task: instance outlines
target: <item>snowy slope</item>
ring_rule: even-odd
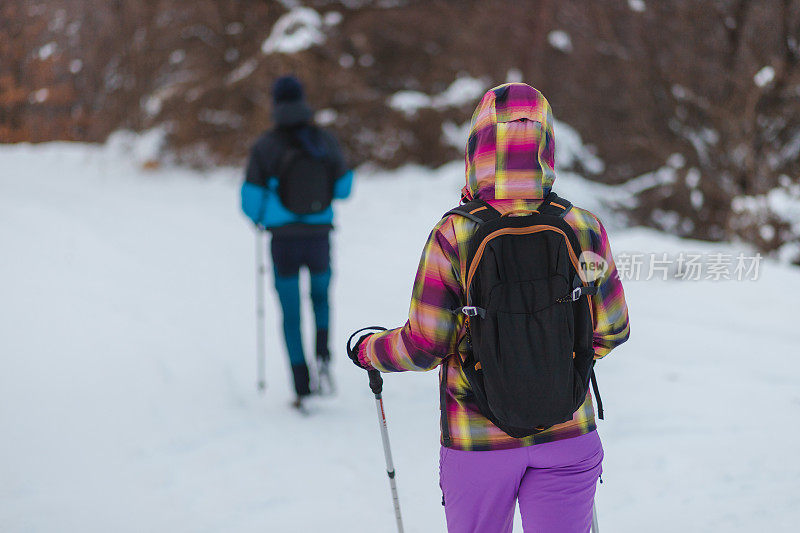
[[[222,170],[203,175],[179,168],[142,172],[119,149],[67,144],[0,146],[0,530],[17,532],[260,531],[394,531],[374,406],[364,375],[347,361],[342,348],[348,332],[367,324],[401,325],[407,312],[410,289],[422,244],[438,217],[458,200],[462,165],[452,164],[433,172],[413,168],[361,177],[353,198],[340,206],[336,248],[334,347],[341,393],[335,399],[315,402],[313,415],[305,420],[286,408],[291,396],[273,295],[268,293],[268,391],[262,398],[255,391],[253,234],[238,210],[238,171]],[[800,514],[800,468],[796,460],[800,395],[797,382],[793,291],[800,281],[799,271],[767,262],[757,282],[628,282],[626,287],[631,313],[632,339],[599,365],[598,372],[608,419],[599,426],[606,449],[604,483],[597,494],[602,529],[609,532],[795,532]],[[444,531],[438,486],[438,399],[435,373],[388,376],[385,397],[407,532]],[[610,232],[615,251],[672,252],[686,250],[738,252],[734,247],[681,241],[651,231],[614,229]],[[567,175],[560,190],[578,204],[602,211],[604,189]],[[407,211],[391,216],[398,200],[410,200]]]

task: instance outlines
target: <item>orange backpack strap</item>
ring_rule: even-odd
[[[452,215],[459,215],[469,219],[481,225],[488,221],[500,218],[500,213],[486,201],[480,199],[476,199],[450,210],[442,218]]]
[[[561,218],[564,218],[566,214],[570,211],[573,206],[571,202],[563,198],[561,198],[555,193],[551,191],[545,198],[537,209],[542,214],[557,216]]]

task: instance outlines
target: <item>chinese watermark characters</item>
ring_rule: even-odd
[[[749,255],[742,253],[737,254],[680,252],[676,254],[665,253],[620,253],[614,257],[619,278],[623,281],[676,280],[689,281],[755,281],[759,279],[761,261],[764,257],[759,253]],[[598,271],[598,267],[587,260],[586,267],[581,263],[583,275]]]

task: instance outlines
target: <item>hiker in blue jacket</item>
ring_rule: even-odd
[[[252,147],[241,194],[242,209],[254,224],[271,232],[271,251],[273,260],[275,285],[282,308],[285,343],[291,364],[297,398],[295,406],[300,408],[303,398],[311,393],[308,367],[303,350],[300,322],[299,270],[305,266],[310,272],[310,292],[316,324],[316,354],[321,376],[330,376],[328,366],[330,358],[328,339],[330,313],[328,296],[331,273],[329,233],[333,227],[334,212],[331,203],[333,199],[343,199],[350,195],[353,173],[347,166],[337,142],[331,134],[314,125],[312,111],[305,100],[302,84],[290,75],[277,80],[272,89],[274,128],[264,133]]]

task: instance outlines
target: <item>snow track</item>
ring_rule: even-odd
[[[394,524],[373,400],[365,376],[347,360],[342,348],[349,332],[367,324],[399,325],[404,321],[420,250],[431,227],[458,199],[462,165],[454,164],[432,172],[410,167],[390,174],[361,175],[353,199],[339,205],[339,228],[335,238],[334,329],[332,340],[338,396],[312,400],[311,417],[300,417],[287,406],[291,393],[272,291],[267,294],[268,388],[263,398],[256,393],[252,233],[238,211],[238,171],[222,170],[203,175],[179,168],[145,172],[127,162],[125,154],[105,147],[57,143],[0,147],[0,530],[17,532],[260,531],[393,531]],[[601,529],[612,532],[751,531],[794,532],[800,503],[800,467],[794,459],[800,434],[795,419],[800,413],[793,291],[800,281],[800,272],[767,262],[758,282],[627,282],[633,338],[597,366],[607,417],[599,426],[607,453],[598,499]],[[444,531],[438,484],[438,393],[435,373],[387,376],[384,395],[407,532]],[[739,252],[732,247],[682,241],[650,231],[611,229],[613,250],[654,252],[685,250]],[[601,186],[584,187],[579,178],[565,176],[564,190],[575,203],[595,209]],[[391,215],[401,200],[412,201],[404,212]]]

